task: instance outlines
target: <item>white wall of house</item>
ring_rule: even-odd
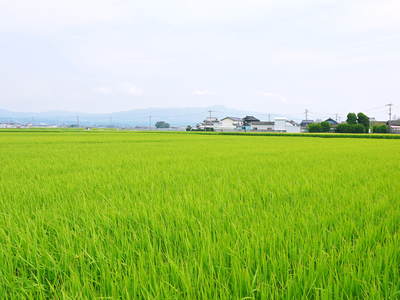
[[[300,133],[301,128],[299,127],[301,126],[296,126],[289,122],[287,118],[275,118],[274,120],[275,124],[274,129],[276,131],[292,133]]]
[[[286,132],[291,133],[300,133],[301,131],[301,130],[300,126],[294,126],[293,124],[289,123],[287,123]]]
[[[252,128],[253,130],[262,131],[273,131],[274,129],[274,125],[263,125],[255,124],[253,125],[252,123]]]
[[[286,131],[286,124],[288,120],[285,118],[275,118],[274,121],[275,125],[274,126],[274,130],[277,131]]]
[[[229,118],[225,118],[221,120],[220,121],[218,128],[222,130],[232,130],[236,129],[242,125],[242,122],[238,120],[236,120]]]

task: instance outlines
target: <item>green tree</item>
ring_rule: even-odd
[[[357,115],[354,113],[348,113],[347,118],[347,123],[350,124],[357,124]]]
[[[336,132],[341,133],[363,133],[365,132],[365,128],[364,125],[360,124],[356,124],[340,123],[336,128]]]
[[[309,132],[322,132],[322,128],[321,123],[309,123],[307,127]]]
[[[351,125],[347,123],[340,123],[342,124],[338,124],[338,126],[336,128],[336,132],[341,133],[350,133],[351,131]]]
[[[367,129],[365,127],[363,124],[352,124],[351,127],[351,132],[354,133],[365,133]]]
[[[361,112],[359,112],[357,116],[358,123],[363,125],[365,128],[367,133],[370,126],[370,120],[368,116]]]
[[[377,125],[373,126],[373,133],[389,133],[389,126],[385,125]]]
[[[170,124],[163,121],[159,121],[155,124],[156,128],[169,128],[170,126]]]
[[[326,121],[320,123],[322,131],[321,129],[321,131],[324,132],[330,132],[331,127],[329,123],[330,122],[324,122]]]

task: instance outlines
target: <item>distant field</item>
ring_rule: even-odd
[[[159,133],[59,131],[55,132],[16,132],[0,132],[0,298],[101,299],[139,298],[155,299],[400,299],[400,140],[337,138],[336,139]]]

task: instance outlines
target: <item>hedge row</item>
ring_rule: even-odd
[[[241,136],[239,135],[246,136],[280,136],[303,137],[308,137],[331,138],[362,138],[383,139],[400,139],[400,134],[367,134],[345,133],[273,133],[269,133],[263,132],[265,133],[247,132],[193,132],[193,134],[219,135],[236,135]]]

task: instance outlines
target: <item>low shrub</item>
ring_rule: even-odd
[[[374,126],[373,127],[373,132],[376,133],[388,133],[390,132],[389,127],[390,126],[384,125],[376,125]]]

